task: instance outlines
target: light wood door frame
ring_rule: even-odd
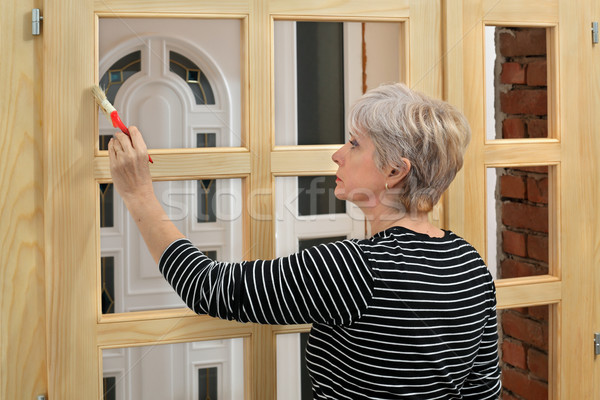
[[[597,2],[572,2],[561,0],[537,0],[524,2],[511,0],[446,0],[444,4],[446,25],[445,48],[445,95],[447,100],[463,109],[473,128],[473,138],[466,156],[464,169],[448,191],[446,212],[449,227],[463,235],[485,256],[485,168],[499,166],[550,165],[549,224],[550,272],[544,276],[500,280],[496,282],[499,309],[546,304],[550,306],[549,369],[549,399],[600,398],[600,365],[593,355],[593,332],[600,327],[599,313],[594,305],[599,299],[599,249],[598,228],[600,224],[598,182],[600,177],[597,159],[600,152],[600,143],[592,128],[598,126],[599,118],[589,104],[598,104],[599,80],[592,68],[599,59],[598,50],[592,48],[589,30],[593,11],[600,11]],[[486,24],[505,26],[548,27],[549,139],[504,140],[485,141],[483,28]]]
[[[555,236],[551,240],[551,275],[498,282],[499,308],[538,304],[551,304],[551,350],[550,388],[551,398],[599,398],[600,368],[593,355],[591,332],[600,331],[600,313],[595,305],[600,291],[598,188],[600,143],[593,131],[600,123],[596,108],[600,83],[596,72],[600,51],[590,45],[589,19],[600,12],[598,1],[538,0],[527,2],[512,0],[486,0],[302,2],[279,0],[228,1],[180,2],[167,3],[107,0],[69,2],[57,0],[44,4],[44,80],[43,84],[44,158],[44,230],[48,387],[51,398],[98,398],[101,388],[101,348],[137,345],[181,341],[228,337],[245,337],[248,398],[274,398],[275,385],[274,335],[287,329],[246,325],[194,316],[182,309],[101,318],[98,314],[98,262],[97,183],[109,180],[106,154],[95,153],[96,111],[88,89],[96,81],[95,40],[97,15],[150,16],[165,12],[174,17],[199,15],[243,18],[249,26],[244,58],[262,61],[246,65],[247,82],[244,119],[248,148],[191,152],[156,151],[153,175],[157,178],[215,176],[213,159],[219,166],[218,176],[244,177],[247,194],[264,193],[248,197],[248,209],[262,215],[274,215],[272,180],[276,174],[334,173],[329,157],[335,148],[303,149],[276,149],[272,141],[271,25],[273,18],[284,17],[339,19],[408,20],[411,51],[409,83],[431,94],[441,96],[465,110],[474,128],[474,138],[463,169],[445,199],[446,226],[463,235],[485,254],[485,221],[482,192],[485,166],[526,163],[555,164],[553,183],[554,202],[550,207]],[[482,114],[473,99],[481,98],[482,82],[481,32],[484,22],[496,23],[553,26],[555,73],[549,77],[555,84],[553,139],[531,140],[527,143],[485,143],[482,136]],[[274,254],[274,229],[272,221],[248,221],[245,246],[249,258],[270,257]],[[316,168],[289,171],[277,160],[305,161],[308,152]],[[414,57],[417,37],[434,38],[434,45],[419,57]],[[444,79],[430,66],[443,63]],[[523,156],[510,151],[512,144],[526,150]],[[422,79],[417,76],[424,71],[431,72]],[[443,13],[432,11],[442,5]],[[168,166],[177,167],[176,176]],[[259,241],[265,246],[251,247]],[[307,327],[288,328],[302,331]]]
[[[2,30],[0,37],[0,51],[2,55],[2,65],[0,69],[0,81],[3,89],[0,95],[0,183],[1,187],[0,200],[0,269],[0,399],[34,399],[36,395],[46,392],[45,314],[44,279],[43,207],[42,130],[41,124],[42,90],[42,40],[31,35],[31,8],[41,6],[39,0],[27,0],[16,2],[1,2],[0,7],[0,23]]]
[[[442,20],[441,3],[435,0],[316,1],[300,2],[289,0],[221,0],[168,2],[160,1],[84,0],[73,2],[59,0],[46,2],[44,9],[44,201],[48,383],[49,397],[56,399],[102,398],[102,349],[238,337],[244,337],[245,389],[248,399],[274,399],[276,391],[275,334],[306,330],[308,326],[286,327],[257,326],[196,316],[186,309],[107,315],[100,314],[98,183],[110,181],[107,153],[97,150],[97,114],[89,89],[97,80],[97,18],[104,16],[135,17],[240,18],[243,22],[242,127],[245,147],[229,149],[159,150],[151,152],[155,162],[151,169],[155,180],[242,177],[248,215],[271,216],[271,218],[246,218],[243,244],[246,258],[272,258],[274,254],[274,213],[273,182],[276,175],[335,174],[335,165],[329,160],[336,147],[304,148],[275,148],[273,139],[272,68],[272,24],[275,19],[289,19],[395,21],[405,22],[406,46],[410,61],[402,67],[410,85],[438,97],[442,96],[441,35]],[[278,157],[284,157],[290,165],[307,164],[314,167],[292,169],[277,162]]]

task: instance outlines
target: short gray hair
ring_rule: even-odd
[[[382,169],[387,166],[396,168],[405,166],[402,157],[411,161],[411,169],[400,185],[399,200],[406,210],[412,212],[425,212],[430,211],[450,184],[463,164],[463,156],[471,136],[471,131],[465,116],[454,107],[447,103],[412,90],[403,84],[387,84],[371,90],[364,94],[351,108],[348,119],[349,132],[359,132],[368,135],[375,145],[374,160],[378,168]]]

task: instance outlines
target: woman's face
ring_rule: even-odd
[[[386,178],[386,174],[377,167],[374,160],[375,147],[373,142],[368,135],[357,133],[351,133],[349,141],[333,154],[332,159],[338,166],[336,177],[336,184],[335,195],[338,199],[351,201],[360,207],[374,207],[380,202],[382,190],[385,190]]]

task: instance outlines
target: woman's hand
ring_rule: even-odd
[[[161,255],[170,243],[177,239],[184,237],[174,224],[170,221],[154,194],[150,172],[148,155],[145,143],[138,129],[132,126],[129,130],[132,139],[118,131],[108,145],[111,173],[115,187],[125,202],[131,216],[138,227],[154,259],[158,263]]]
[[[126,202],[132,200],[141,200],[147,196],[154,196],[153,187],[149,168],[147,148],[140,132],[135,126],[129,127],[130,137],[121,132],[117,132],[114,138],[110,140],[108,147],[110,166],[110,170],[114,185],[117,191]]]

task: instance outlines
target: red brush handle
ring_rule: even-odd
[[[116,110],[111,113],[111,119],[113,123],[113,127],[117,127],[125,134],[130,137],[130,133],[128,129],[122,121],[119,116]],[[153,161],[150,155],[148,156],[150,164],[154,162]]]

